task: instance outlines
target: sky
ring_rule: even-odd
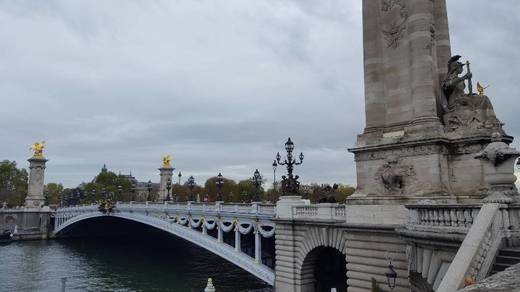
[[[272,161],[279,150],[283,154],[284,144],[289,136],[295,142],[295,152],[305,152],[304,163],[295,169],[303,183],[339,183],[356,185],[354,156],[346,150],[355,144],[356,137],[364,128],[364,103],[361,0],[286,0],[66,1],[0,1],[0,160],[16,160],[21,167],[27,167],[31,143],[46,140],[46,182],[57,182],[72,187],[95,176],[104,164],[112,171],[132,174],[141,181],[157,181],[163,155],[171,153],[176,176],[180,169],[184,179],[193,174],[199,184],[221,172],[226,177],[238,180],[250,177],[258,168],[270,185],[273,179]],[[520,96],[520,12],[520,0],[448,0],[452,52],[472,61],[473,79],[491,86],[486,90],[508,134],[518,136],[520,129],[518,100]],[[284,170],[278,166],[277,179]]]

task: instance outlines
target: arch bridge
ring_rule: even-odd
[[[174,235],[201,247],[229,261],[269,284],[274,285],[275,278],[273,269],[262,262],[262,238],[272,238],[275,233],[275,225],[273,221],[276,214],[275,205],[254,203],[250,204],[226,204],[217,202],[213,204],[188,202],[189,203],[173,203],[167,202],[163,204],[157,203],[123,203],[117,202],[111,212],[102,212],[98,209],[98,205],[91,205],[60,208],[54,213],[54,235],[58,236],[67,228],[86,220],[99,217],[114,217],[144,224]],[[250,234],[254,234],[254,258],[241,250],[241,236]],[[227,244],[224,239],[224,233],[234,233],[234,245]],[[213,236],[208,232],[214,231],[217,236]]]

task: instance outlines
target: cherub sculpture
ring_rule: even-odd
[[[44,158],[43,155],[43,151],[45,147],[45,141],[40,141],[42,142],[37,142],[33,143],[30,149],[34,151],[34,153],[33,157],[36,158]]]

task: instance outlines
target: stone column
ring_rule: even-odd
[[[41,207],[45,204],[44,189],[44,177],[45,165],[48,159],[42,158],[38,158],[34,157],[27,160],[30,162],[29,171],[28,194],[25,200],[25,206],[30,208]]]
[[[170,166],[166,167],[164,166],[160,168],[159,167],[160,175],[160,182],[159,197],[159,201],[163,201],[166,200],[168,191],[166,188],[167,183],[168,179],[172,179],[174,168]],[[171,192],[170,194],[170,199],[171,197]]]
[[[261,235],[259,230],[257,230],[261,227],[259,225],[255,231],[254,230],[255,238],[255,262],[259,264],[262,262],[261,253],[261,248],[262,250],[261,243]]]
[[[235,251],[240,252],[241,250],[241,235],[239,229],[239,222],[237,222],[237,225],[235,227]]]

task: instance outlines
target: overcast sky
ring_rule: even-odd
[[[277,151],[282,152],[287,137],[292,137],[297,152],[304,151],[305,161],[296,171],[304,182],[356,184],[353,155],[347,152],[364,126],[364,98],[362,57],[361,0],[287,0],[85,1],[0,1],[0,159],[16,160],[21,167],[27,167],[31,142],[46,140],[47,169],[45,182],[60,182],[70,187],[91,179],[105,163],[113,171],[134,174],[139,180],[157,180],[163,154],[172,154],[174,166],[186,177],[193,174],[200,183],[219,172],[236,180],[250,177],[257,167],[271,184],[273,174],[271,165]],[[490,86],[487,92],[494,102],[495,110],[510,135],[518,136],[520,128],[519,102],[520,96],[520,0],[448,0],[453,53],[471,60],[474,79]]]

